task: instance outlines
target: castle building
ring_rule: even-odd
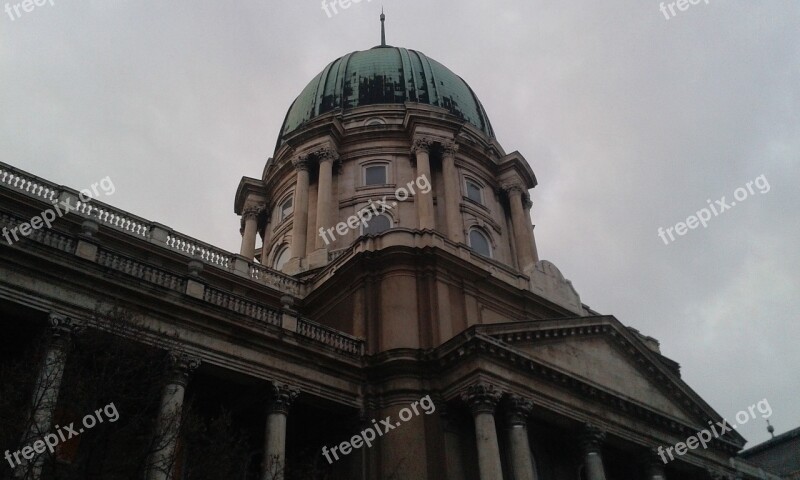
[[[125,336],[126,329],[113,326],[104,313],[120,307],[140,319],[144,330],[134,340],[168,353],[167,374],[151,433],[165,440],[149,453],[144,471],[148,480],[182,479],[187,440],[167,418],[179,417],[188,398],[207,404],[246,405],[233,413],[258,445],[241,479],[288,480],[307,450],[328,479],[477,480],[682,480],[779,478],[733,458],[746,442],[736,431],[726,431],[700,448],[678,450],[674,447],[723,418],[682,380],[679,364],[661,354],[658,341],[584,305],[572,284],[536,250],[530,192],[538,183],[529,162],[517,151],[508,152],[499,144],[483,105],[467,83],[442,64],[420,52],[382,43],[376,47],[333,60],[304,88],[287,112],[274,153],[258,177],[243,177],[235,196],[234,212],[241,217],[241,251],[231,253],[5,164],[0,164],[0,220],[7,231],[17,227],[19,242],[0,242],[0,307],[7,342],[22,345],[47,337],[44,361],[30,366],[37,396],[23,440],[54,429],[70,383],[55,381],[69,365],[72,347],[89,330]],[[19,231],[19,227],[55,204],[74,206],[51,225]],[[27,478],[47,478],[49,470],[66,467],[44,453],[27,462]]]

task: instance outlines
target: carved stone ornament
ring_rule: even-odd
[[[170,351],[168,354],[169,382],[185,386],[188,382],[189,376],[201,365],[201,360],[197,357],[178,351]]]
[[[580,436],[580,443],[582,448],[585,453],[600,453],[604,440],[605,442],[606,433],[594,425],[586,424]]]
[[[466,388],[461,394],[462,400],[467,404],[474,415],[481,413],[494,413],[496,407],[502,396],[503,392],[498,389],[492,384],[485,382],[477,382]]]
[[[411,151],[412,154],[419,152],[429,153],[432,146],[434,142],[433,139],[426,137],[421,137],[419,138],[414,138]]]
[[[533,402],[527,398],[517,395],[510,395],[507,399],[505,404],[506,410],[506,423],[510,426],[525,426],[527,423],[527,419],[533,408]]]
[[[299,389],[286,384],[274,382],[270,385],[270,396],[269,413],[280,413],[284,415],[288,415],[290,407],[300,393]]]

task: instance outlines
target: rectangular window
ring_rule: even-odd
[[[388,183],[387,178],[387,167],[384,165],[373,165],[365,168],[365,185],[385,185]]]
[[[483,204],[482,193],[482,187],[476,183],[469,180],[466,181],[467,198],[477,203]]]
[[[280,207],[280,221],[282,221],[293,213],[293,197],[289,197]]]

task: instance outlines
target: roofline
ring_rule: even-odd
[[[747,458],[751,456],[762,452],[779,444],[786,442],[795,438],[800,437],[800,427],[786,432],[743,451],[738,454],[739,457]]]

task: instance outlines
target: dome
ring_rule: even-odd
[[[408,101],[444,108],[455,116],[475,126],[490,137],[495,137],[491,125],[483,107],[468,84],[451,70],[420,52],[399,47],[381,46],[369,50],[353,52],[333,61],[308,84],[289,109],[281,130],[280,140],[317,116],[336,110],[346,111],[361,106],[383,104],[403,104]]]

